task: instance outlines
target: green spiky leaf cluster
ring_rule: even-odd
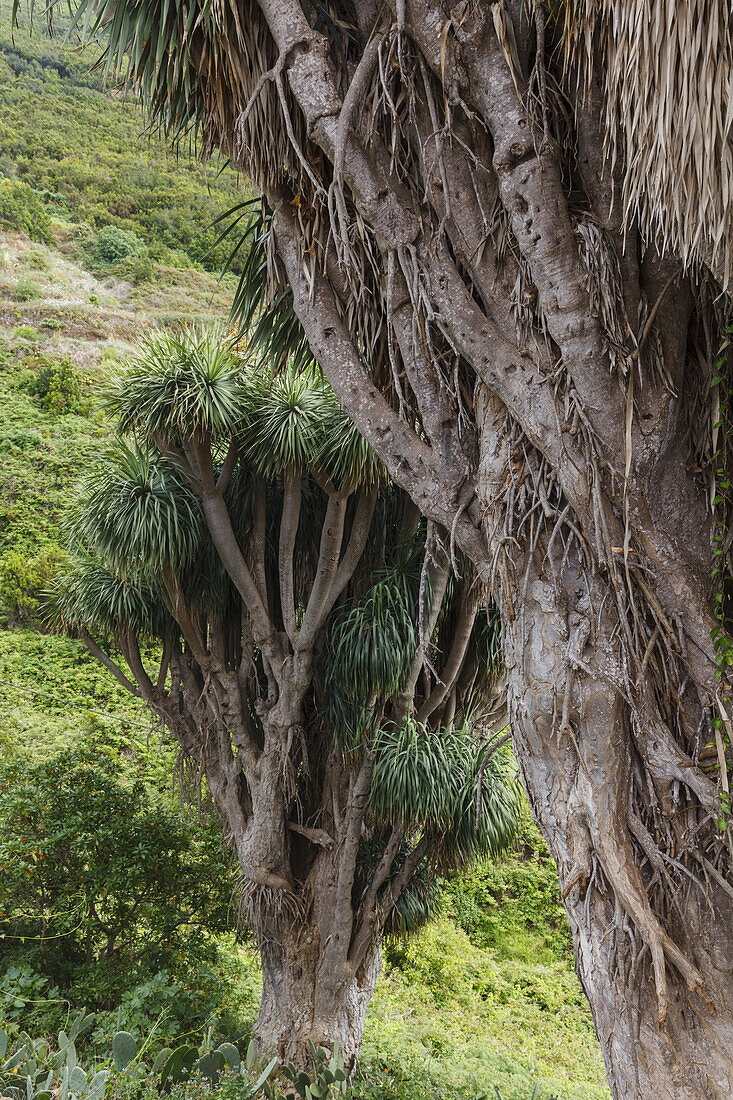
[[[430,729],[408,717],[402,724],[384,723],[376,736],[370,798],[371,807],[380,820],[402,822],[406,826],[420,825],[435,836],[440,858],[448,864],[463,864],[490,854],[497,855],[506,849],[515,834],[519,804],[519,790],[511,772],[512,764],[506,752],[495,752],[489,759],[483,775],[481,794],[478,790],[479,765],[486,749],[479,746],[469,718],[460,727],[444,730]],[[477,801],[479,809],[477,825],[476,818]]]
[[[53,628],[65,632],[86,629],[97,631],[104,635],[113,635],[119,629],[131,629],[144,636],[159,637],[171,626],[171,621],[155,587],[131,572],[121,578],[92,557],[81,555],[55,585],[50,595],[48,621]]]
[[[478,781],[480,765],[487,751],[486,743],[476,745],[476,738],[465,738],[469,743],[464,759],[465,767],[460,783],[456,784],[455,799],[452,809],[450,825],[441,838],[441,861],[447,867],[462,866],[488,857],[497,858],[507,850],[516,835],[521,807],[521,788],[517,777],[516,764],[508,746],[504,746],[490,756],[484,770],[479,791]],[[478,821],[475,815],[478,804]]]
[[[213,440],[227,438],[237,431],[252,404],[251,383],[234,347],[221,330],[190,327],[174,333],[164,332],[156,333],[147,340],[128,368],[108,389],[107,404],[117,421],[118,430],[122,435],[137,431],[147,438],[161,437],[167,439],[204,432]]]
[[[442,896],[442,891],[429,865],[421,863],[401,894],[391,913],[384,934],[402,938],[412,936],[429,921],[436,916],[439,910]],[[398,873],[404,861],[397,858],[393,874]]]
[[[247,459],[260,472],[268,477],[288,470],[302,474],[310,467],[318,465],[325,448],[324,425],[337,406],[332,390],[312,371],[300,373],[290,368],[270,379],[261,372],[254,383],[255,395],[241,429],[243,449]]]
[[[191,562],[200,551],[204,536],[203,518],[200,505],[181,473],[154,451],[119,440],[103,457],[98,467],[89,474],[83,486],[82,503],[70,526],[71,540],[107,561],[122,577],[131,572],[157,575],[168,569],[179,570]]]
[[[377,734],[374,745],[375,758],[370,797],[371,806],[378,817],[386,821],[417,823],[436,829],[446,828],[451,824],[456,796],[456,785],[467,774],[472,740],[454,731],[431,730],[409,717],[402,724],[384,723]]]
[[[297,373],[307,369],[312,363],[312,356],[303,330],[294,310],[292,292],[289,287],[278,292],[273,297],[270,293],[267,257],[268,238],[271,231],[271,216],[264,199],[253,204],[245,203],[230,210],[231,220],[222,233],[222,239],[227,236],[235,240],[230,259],[239,254],[245,257],[231,309],[230,320],[240,334],[246,333],[250,347],[278,368],[288,363]],[[239,230],[240,222],[246,218],[244,228]]]
[[[394,571],[368,589],[364,595],[347,606],[332,628],[329,637],[326,667],[326,698],[329,717],[337,744],[347,753],[358,751],[378,705],[397,695],[404,686],[417,645],[415,604],[404,572]]]

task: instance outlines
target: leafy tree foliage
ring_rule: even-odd
[[[269,362],[241,354],[217,332],[153,336],[107,396],[122,437],[90,472],[68,529],[75,563],[55,588],[55,622],[82,637],[92,653],[134,694],[144,699],[178,739],[183,767],[195,783],[205,778],[239,859],[241,897],[258,937],[266,977],[258,1033],[283,1056],[305,1057],[308,1040],[338,1042],[352,1064],[379,964],[379,946],[385,931],[410,932],[429,916],[435,901],[434,876],[505,849],[517,825],[518,795],[507,754],[489,740],[505,714],[493,705],[497,679],[495,619],[468,564],[451,550],[450,533],[425,523],[342,413],[331,390],[313,366],[299,372],[289,365],[273,378]],[[162,657],[154,672],[142,658],[145,638],[159,642]]]
[[[178,969],[182,956],[195,966],[207,951],[206,934],[226,928],[232,884],[216,830],[203,830],[195,837],[178,816],[156,803],[141,782],[121,782],[112,759],[88,748],[65,751],[42,763],[30,764],[19,759],[5,765],[0,780],[0,858],[3,868],[0,962],[37,967],[48,982],[92,1007],[115,1008],[122,993],[167,968]]]

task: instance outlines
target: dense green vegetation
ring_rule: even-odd
[[[260,977],[255,954],[237,923],[228,862],[209,811],[179,799],[174,754],[146,713],[77,641],[47,634],[38,616],[41,597],[63,559],[62,516],[74,500],[79,472],[110,436],[97,399],[99,385],[151,325],[226,315],[232,289],[202,268],[221,263],[222,254],[206,257],[206,225],[236,200],[236,180],[228,171],[208,186],[202,170],[170,158],[160,143],[141,135],[144,120],[136,106],[104,92],[85,60],[59,41],[10,35],[5,22],[0,31],[0,649],[0,825],[3,874],[0,885],[0,1023],[14,1038],[23,1027],[37,1036],[59,1032],[82,1005],[98,1013],[94,1025],[77,1043],[85,1068],[110,1051],[112,1033],[121,1027],[154,1045],[190,1039],[199,1046],[211,1025],[216,1040],[246,1040],[258,1005]],[[415,941],[390,940],[366,1030],[356,1095],[367,1100],[467,1100],[500,1091],[504,1100],[528,1100],[538,1079],[541,1099],[600,1100],[608,1096],[590,1016],[574,974],[569,936],[551,859],[535,827],[527,820],[515,854],[444,888],[440,916]],[[108,940],[95,923],[87,898],[113,881],[123,902],[131,879],[145,879],[144,919],[124,922],[107,959]],[[49,862],[57,867],[72,837],[78,842],[76,871],[53,881],[54,930],[39,928],[35,906]],[[197,911],[165,908],[164,893],[174,880],[197,901]],[[120,1077],[110,1087],[123,1100],[149,1088]],[[141,839],[147,829],[165,832],[154,858]],[[124,846],[113,841],[117,827],[128,830]],[[100,836],[100,798],[109,810]]]
[[[8,9],[0,23],[0,98],[3,115],[0,130],[0,219],[40,240],[49,239],[51,215],[78,227],[76,239],[98,263],[115,262],[93,240],[94,231],[111,225],[124,232],[154,261],[186,266],[200,262],[212,271],[222,267],[231,246],[215,245],[220,232],[211,223],[241,199],[241,183],[232,170],[211,163],[207,170],[186,157],[170,153],[158,138],[145,133],[145,113],[113,87],[105,91],[104,70],[93,68],[102,48],[94,43],[81,52],[66,37],[63,22],[57,28],[57,37],[49,38],[37,24],[32,37],[23,25],[11,33]]]
[[[530,1095],[534,1070],[562,1100],[595,1100],[606,1095],[592,1023],[573,972],[569,936],[557,889],[554,869],[536,829],[527,823],[516,857],[481,869],[444,892],[442,915],[414,942],[389,942],[385,954],[385,967],[367,1023],[360,1090],[367,1096],[475,1096],[498,1084],[506,1100]],[[87,410],[50,415],[28,382],[35,372],[26,359],[34,347],[53,357],[58,332],[18,324],[4,332],[8,359],[0,377],[0,402],[12,414],[3,429],[16,433],[3,452],[3,580],[5,630],[0,633],[0,713],[4,754],[19,753],[30,764],[14,764],[7,775],[21,774],[72,747],[86,751],[88,760],[110,755],[125,783],[143,780],[152,798],[169,814],[180,814],[172,782],[173,757],[141,705],[91,660],[80,642],[39,632],[34,619],[41,581],[27,574],[34,547],[46,546],[49,576],[61,551],[60,516],[75,494],[74,485],[86,456],[103,442],[107,428],[95,404],[93,384],[82,387]],[[117,1021],[117,994],[124,1024],[141,1036],[185,989],[198,991],[186,1010],[200,1028],[213,1015],[224,1038],[255,1019],[259,991],[258,964],[247,944],[234,942],[231,918],[226,934],[205,932],[206,943],[217,950],[217,961],[187,957],[184,968],[138,969],[128,988],[87,990],[79,1003],[106,1013],[107,1029]],[[37,984],[34,1001],[69,995],[40,964],[35,944],[4,940],[0,949],[0,989],[26,997],[20,979]],[[11,1023],[51,1028],[62,1026],[68,1006],[59,1002],[30,1019],[18,1009]],[[68,352],[79,365],[93,342],[83,338]],[[114,341],[106,345],[109,363],[121,353]],[[102,365],[92,363],[88,379],[99,378]],[[12,589],[11,576],[17,576],[24,600]],[[189,844],[198,826],[188,817]],[[7,559],[18,564],[17,575],[10,572]],[[7,978],[13,966],[22,974]]]

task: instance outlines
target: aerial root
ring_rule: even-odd
[[[663,1025],[668,1013],[668,990],[666,974],[666,960],[670,962],[684,979],[689,990],[697,994],[710,1012],[716,1012],[713,1002],[706,991],[706,983],[700,972],[665,932],[652,910],[646,894],[636,886],[622,864],[616,852],[598,853],[604,873],[622,907],[634,923],[651,954],[658,1005],[657,1017],[659,1026]]]
[[[240,874],[234,889],[233,896],[236,900],[237,913],[239,918],[246,916],[252,924],[261,923],[265,915],[277,923],[284,921],[291,924],[304,916],[304,901],[294,893],[291,886],[283,878],[280,883],[274,882],[265,884],[257,881],[244,874]],[[274,880],[279,876],[269,876]]]

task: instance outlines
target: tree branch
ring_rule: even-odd
[[[279,569],[280,601],[285,629],[290,641],[294,643],[297,630],[294,593],[294,551],[298,528],[302,496],[301,475],[288,470],[284,476],[284,496],[279,537]]]
[[[128,629],[122,640],[126,650],[125,657],[138,684],[143,698],[152,706],[156,706],[156,691],[142,660],[136,633],[132,629]]]
[[[324,370],[333,389],[359,431],[370,444],[398,483],[409,487],[409,491],[421,513],[450,528],[455,515],[455,503],[441,483],[430,448],[404,423],[389,405],[367,374],[360,356],[341,320],[332,290],[324,278],[316,271],[311,285],[302,274],[295,231],[283,210],[276,209],[274,218],[277,246],[293,290],[294,306],[314,356]],[[482,531],[464,515],[456,528],[457,544],[476,562],[485,557],[485,545]]]
[[[479,603],[478,592],[475,585],[465,582],[457,621],[455,626],[452,646],[439,681],[418,711],[417,722],[426,723],[435,710],[440,706],[459,677],[475,622]]]
[[[328,612],[328,601],[334,579],[338,566],[342,543],[348,495],[341,493],[331,493],[329,497],[321,535],[321,540],[316,575],[307,604],[301,627],[298,633],[297,646],[298,651],[305,652],[311,648]]]
[[[350,581],[361,559],[367,541],[379,493],[376,489],[361,491],[358,500],[347,547],[339,564],[324,607],[323,618],[327,618],[336,602]]]
[[[288,821],[288,827],[291,831],[303,836],[317,846],[330,851],[334,849],[337,844],[326,830],[306,827],[298,824],[292,821]]]
[[[418,639],[418,645],[405,686],[395,705],[395,714],[404,717],[411,708],[418,679],[425,663],[425,649],[433,635],[441,609],[451,571],[450,558],[436,539],[434,547],[426,546],[426,555],[437,555],[428,560],[426,574],[430,590],[430,608],[426,624],[422,624],[423,636]],[[427,595],[428,584],[425,584],[425,594]]]
[[[216,488],[218,492],[224,493],[229,484],[237,463],[239,456],[239,451],[237,442],[233,437],[229,444],[225,458],[217,479]]]
[[[273,665],[279,663],[280,647],[275,630],[237,541],[223,496],[217,489],[212,458],[208,440],[200,439],[191,439],[190,443],[199,471],[203,488],[203,506],[208,528],[217,551],[228,573],[244,602],[252,621],[254,637]]]
[[[141,693],[138,687],[132,683],[119,667],[101,648],[84,627],[80,633],[83,641],[90,654],[102,664],[128,692],[137,698],[142,698]]]

